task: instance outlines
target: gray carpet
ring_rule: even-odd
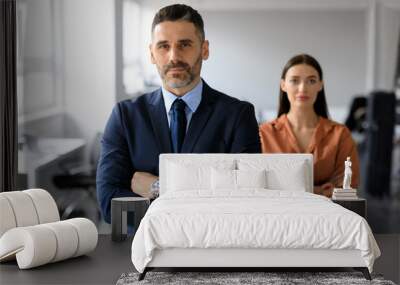
[[[366,280],[361,272],[148,272],[144,280],[138,282],[138,273],[134,273],[122,274],[116,285],[151,284],[155,284],[159,285],[168,284],[176,285],[191,284],[221,284],[225,285],[238,284],[282,284],[286,285],[297,284],[326,284],[330,285],[359,284],[363,284],[396,285],[392,281],[384,280],[381,275],[372,275],[373,281]]]

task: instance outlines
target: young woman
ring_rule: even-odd
[[[306,54],[300,54],[290,59],[285,66],[281,76],[278,118],[270,122],[265,123],[260,126],[260,135],[263,153],[313,153],[314,165],[314,193],[332,197],[333,187],[342,187],[344,172],[344,163],[347,157],[351,158],[353,172],[351,186],[357,188],[359,180],[359,161],[356,146],[348,129],[344,126],[329,119],[324,89],[322,69],[316,59]]]

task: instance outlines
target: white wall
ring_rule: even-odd
[[[377,8],[377,20],[376,18],[377,26],[376,49],[376,69],[375,86],[380,89],[387,90],[393,89],[397,58],[398,48],[400,36],[400,1],[383,1]]]
[[[64,53],[65,78],[64,85],[64,111],[78,123],[84,137],[90,142],[97,131],[103,131],[107,120],[115,103],[115,34],[114,1],[102,0],[67,0],[63,1]]]
[[[18,27],[17,40],[18,45],[17,52],[17,73],[18,113],[20,123],[28,120],[32,120],[44,115],[48,115],[55,112],[60,112],[60,103],[61,95],[59,88],[60,75],[57,71],[58,65],[57,59],[59,55],[55,45],[57,34],[59,34],[58,26],[55,22],[53,15],[56,13],[57,7],[51,0],[38,0],[34,2],[26,0],[20,0],[17,4],[17,29]]]
[[[271,108],[276,110],[279,91],[279,81],[282,69],[289,58],[296,54],[304,52],[313,55],[319,60],[325,74],[325,84],[328,102],[332,106],[339,106],[348,105],[352,96],[365,90],[366,51],[366,40],[365,19],[363,11],[236,11],[229,12],[213,11],[207,11],[203,13],[206,29],[206,36],[210,41],[210,58],[204,65],[203,76],[211,85],[235,97],[249,100],[259,109]]]

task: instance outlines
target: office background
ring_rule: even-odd
[[[40,187],[52,191],[64,211],[72,204],[77,204],[65,214],[86,215],[98,220],[95,209],[94,185],[90,184],[98,150],[98,141],[113,106],[117,102],[156,88],[160,83],[155,67],[150,64],[148,50],[152,17],[159,8],[175,1],[103,0],[17,0],[18,74],[17,78],[19,143],[19,188]],[[279,80],[282,67],[292,55],[303,52],[310,53],[319,60],[324,70],[327,98],[332,118],[344,124],[354,96],[366,96],[373,90],[394,91],[400,29],[400,2],[393,0],[307,0],[301,1],[289,0],[277,1],[267,0],[235,1],[223,0],[181,1],[199,10],[205,21],[206,36],[210,42],[210,58],[203,65],[202,76],[211,86],[235,97],[249,101],[254,104],[260,122],[274,118],[278,101]],[[399,162],[400,158],[399,148],[393,147],[390,195],[371,200],[371,214],[376,213],[376,230],[386,232],[400,231],[398,220],[400,216]],[[66,185],[69,175],[75,175],[76,185]],[[380,225],[386,210],[393,219],[385,219],[386,226]],[[400,137],[398,125],[395,130],[395,140]],[[355,139],[363,140],[355,133]]]

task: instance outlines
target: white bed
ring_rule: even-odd
[[[160,197],[151,204],[137,231],[132,244],[132,262],[143,278],[147,270],[156,267],[342,267],[362,268],[367,279],[372,271],[374,260],[381,254],[367,223],[363,218],[323,197],[312,193],[312,156],[305,154],[276,155],[254,154],[166,154],[160,156]]]

